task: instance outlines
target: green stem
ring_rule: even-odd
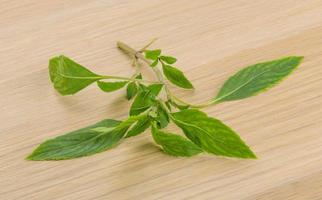
[[[115,79],[119,80],[134,81],[141,82],[150,83],[154,83],[156,84],[161,82],[159,82],[146,80],[138,79],[129,78],[116,76],[100,76],[101,79]]]
[[[121,122],[122,123],[118,126],[116,127],[127,127],[127,126],[129,127],[137,121],[138,121],[146,117],[151,110],[151,108],[148,109],[138,115],[131,116],[127,119]]]

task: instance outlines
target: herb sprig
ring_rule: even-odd
[[[153,138],[163,151],[169,155],[190,157],[204,152],[220,156],[243,158],[256,158],[256,156],[250,149],[232,129],[219,120],[209,116],[198,109],[228,101],[238,100],[253,96],[274,86],[291,73],[300,63],[303,57],[297,56],[292,56],[248,66],[229,78],[223,85],[216,96],[211,100],[201,104],[195,104],[184,101],[172,93],[168,86],[168,82],[184,89],[194,89],[193,85],[180,69],[174,66],[177,60],[174,56],[164,55],[160,49],[148,49],[154,40],[138,51],[123,43],[118,41],[117,46],[132,59],[136,72],[130,77],[125,77],[106,75],[100,75],[93,72],[69,58],[63,55],[52,58],[49,62],[49,74],[54,87],[61,95],[73,95],[91,84],[96,83],[103,92],[112,92],[126,87],[126,98],[132,102],[128,118],[122,121],[106,119],[95,124],[46,141],[37,147],[26,159],[33,160],[57,160],[70,159],[95,154],[114,147],[125,138],[136,136],[151,128]],[[151,67],[157,77],[156,81],[145,80],[140,72],[141,61]],[[164,130],[171,121],[182,130],[186,137]]]

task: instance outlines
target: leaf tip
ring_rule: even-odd
[[[191,84],[187,89],[195,90],[195,87]]]
[[[304,56],[293,56],[299,59],[300,60],[304,59]]]
[[[248,158],[251,159],[258,159],[257,155],[253,152],[251,150],[251,155],[250,153]]]
[[[258,159],[258,158],[254,152],[248,147],[247,152],[244,152],[244,154],[243,158],[250,159]]]
[[[287,58],[295,60],[298,64],[300,64],[304,58],[304,56],[291,56],[287,57]]]
[[[25,160],[30,161],[35,161],[38,159],[35,159],[34,154],[34,152],[33,152],[30,154],[26,157],[25,156]]]

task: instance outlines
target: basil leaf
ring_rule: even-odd
[[[28,160],[59,160],[68,159],[91,155],[105,150],[114,146],[123,136],[126,130],[126,128],[121,129],[116,131],[115,127],[117,127],[122,122],[110,119],[106,119],[95,124],[66,134],[47,141],[43,143],[37,148],[33,152],[30,156],[27,157]],[[110,128],[114,128],[107,132],[103,132],[95,130],[95,128],[102,128],[100,127]]]
[[[152,135],[154,139],[157,144],[161,145],[164,152],[170,155],[177,156],[183,156],[188,157],[196,155],[202,152],[202,149],[190,141],[181,136],[167,132],[162,131],[157,128],[156,124],[155,123],[152,127]]]
[[[161,50],[159,49],[155,49],[157,50],[146,50],[145,53],[145,57],[148,59],[153,60],[157,60],[160,54],[161,54]]]
[[[188,79],[184,76],[183,72],[176,68],[169,65],[162,64],[163,70],[163,72],[167,79],[172,83],[180,87],[187,89],[193,89],[193,86]]]
[[[143,85],[145,84],[139,83],[138,91],[141,91],[139,92],[146,90],[147,88],[147,86]]]
[[[163,85],[161,84],[153,84],[143,89],[139,92],[131,106],[130,111],[130,115],[137,115],[143,112],[155,104],[155,99],[161,90]]]
[[[142,79],[142,74],[140,73],[134,78],[137,79]]]
[[[147,92],[148,90],[155,99],[156,95],[157,97],[163,87],[163,84],[153,84],[149,85],[146,89]]]
[[[220,121],[216,119],[209,117],[204,113],[198,110],[192,109],[188,109],[176,113],[172,113],[172,119],[176,125],[180,127],[188,138],[197,145],[203,149],[203,150],[213,154],[231,157],[246,158],[256,158],[256,156],[234,131]]]
[[[243,69],[228,79],[224,84],[215,98],[214,102],[220,102],[236,100],[246,98],[252,96],[264,91],[274,86],[293,71],[300,63],[303,57],[292,56],[272,61],[265,62],[252,65]]]
[[[153,61],[150,66],[153,67],[157,66],[157,65],[159,62],[158,58],[157,60]]]
[[[68,58],[62,55],[61,56],[50,59],[49,64],[49,68],[50,78],[55,88],[60,94],[65,95],[69,95],[74,94],[96,81],[102,79],[102,77],[92,72],[79,64]]]
[[[128,81],[112,82],[107,82],[97,81],[97,84],[102,91],[107,92],[112,92],[122,88],[123,87],[128,83]]]
[[[155,118],[155,122],[156,120],[159,128],[164,128],[168,125],[169,121],[169,117],[166,110],[160,105],[158,105],[157,110],[157,116]]]
[[[137,86],[135,82],[130,82],[132,83],[129,83],[127,87],[127,91],[126,98],[129,100],[133,98],[137,93],[138,89],[137,90]]]
[[[87,156],[104,151],[113,147],[123,138],[126,132],[132,124],[141,119],[147,116],[145,114],[141,114],[141,115],[130,117],[126,120],[122,122],[110,119],[104,120],[93,125],[82,129],[77,130],[55,138],[42,143],[39,147],[34,150],[32,154],[27,157],[28,160],[59,160],[70,159],[80,157]]]
[[[189,108],[189,105],[182,105],[177,103],[173,101],[169,101],[171,105],[172,105],[180,110],[184,110]]]
[[[127,138],[130,137],[135,136],[139,134],[144,132],[149,126],[150,128],[150,120],[148,116],[144,118],[136,122],[136,123],[127,133],[125,137]]]
[[[165,104],[167,107],[170,112],[172,109],[171,104],[172,106],[171,101],[172,100],[167,100],[165,103]]]
[[[97,132],[106,132],[110,131],[114,129],[114,127],[96,127],[91,129],[89,129]]]
[[[160,56],[160,59],[166,63],[169,64],[173,64],[178,60],[176,58],[169,56]]]

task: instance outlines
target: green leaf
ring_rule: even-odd
[[[300,63],[303,57],[292,56],[272,61],[265,62],[249,66],[243,69],[228,79],[224,84],[215,98],[214,102],[220,102],[236,100],[246,98],[255,95],[272,87],[278,83],[291,73]]]
[[[176,125],[180,127],[188,138],[193,142],[200,147],[205,151],[218,155],[231,157],[246,158],[256,158],[256,156],[234,131],[220,121],[216,119],[209,117],[204,113],[198,110],[192,109],[189,109],[174,113],[173,112],[171,118],[175,123]]]
[[[156,95],[157,97],[163,87],[163,84],[153,84],[149,85],[146,89],[147,92],[148,90],[155,99]]]
[[[159,49],[155,49],[157,50],[146,50],[145,53],[145,57],[148,59],[153,60],[157,60],[161,53],[161,50]]]
[[[187,89],[193,89],[193,86],[188,79],[184,76],[183,72],[176,68],[169,65],[162,65],[163,67],[163,72],[167,79],[172,83],[180,87]]]
[[[95,124],[66,134],[47,141],[43,143],[37,148],[33,152],[27,159],[30,160],[59,160],[68,159],[91,155],[105,150],[114,146],[123,136],[125,134],[126,128],[120,129],[114,129],[122,122],[110,119],[106,119]],[[95,128],[113,128],[106,132],[97,131]]]
[[[150,127],[150,120],[148,116],[144,118],[136,122],[136,123],[127,133],[125,137],[128,138],[128,137],[132,137],[144,132],[146,129]]]
[[[165,103],[165,104],[167,107],[170,112],[172,109],[171,104],[172,106],[171,101],[172,100],[167,100]]]
[[[171,105],[172,105],[180,110],[184,110],[189,108],[191,106],[187,105],[182,105],[177,103],[173,101],[169,101]]]
[[[176,58],[169,56],[160,56],[160,59],[166,63],[169,64],[173,64],[178,60]]]
[[[126,98],[129,100],[133,98],[137,93],[138,89],[137,90],[137,86],[135,82],[130,82],[132,83],[129,83],[127,87],[127,91]]]
[[[102,77],[92,72],[79,64],[68,58],[62,55],[61,56],[50,59],[49,64],[49,68],[50,78],[55,88],[60,94],[65,95],[69,95],[74,94],[96,81],[102,79]]]
[[[169,117],[166,110],[159,104],[157,107],[157,114],[155,118],[155,120],[157,123],[159,128],[164,128],[168,125],[169,121]]]
[[[66,134],[47,141],[38,146],[39,147],[34,150],[32,154],[27,157],[28,160],[59,160],[70,159],[80,157],[87,156],[104,151],[113,147],[123,138],[126,132],[132,124],[139,120],[146,117],[146,112],[142,114],[137,116],[131,117],[126,120],[122,122],[110,119],[104,120],[97,123],[91,126],[71,132]]]
[[[163,86],[162,84],[153,84],[143,89],[139,92],[131,106],[130,111],[130,115],[137,115],[143,112],[152,106],[155,105],[155,99],[161,90]]]
[[[90,129],[90,130],[98,132],[106,132],[110,131],[114,129],[114,127],[97,127]]]
[[[162,131],[158,129],[156,124],[155,123],[152,127],[152,135],[156,143],[160,145],[164,151],[166,153],[170,155],[177,156],[183,156],[188,157],[196,155],[202,152],[202,149],[190,141],[181,136],[171,133]]]
[[[142,74],[141,73],[139,74],[134,78],[137,79],[142,79]]]
[[[112,92],[122,88],[123,87],[128,83],[128,81],[112,82],[107,82],[97,81],[97,84],[102,91],[107,92]]]
[[[156,60],[152,63],[151,62],[151,67],[154,67],[158,65],[159,60],[158,59]]]
[[[141,92],[139,91],[143,91],[147,89],[147,86],[141,83],[139,83],[138,91]]]

